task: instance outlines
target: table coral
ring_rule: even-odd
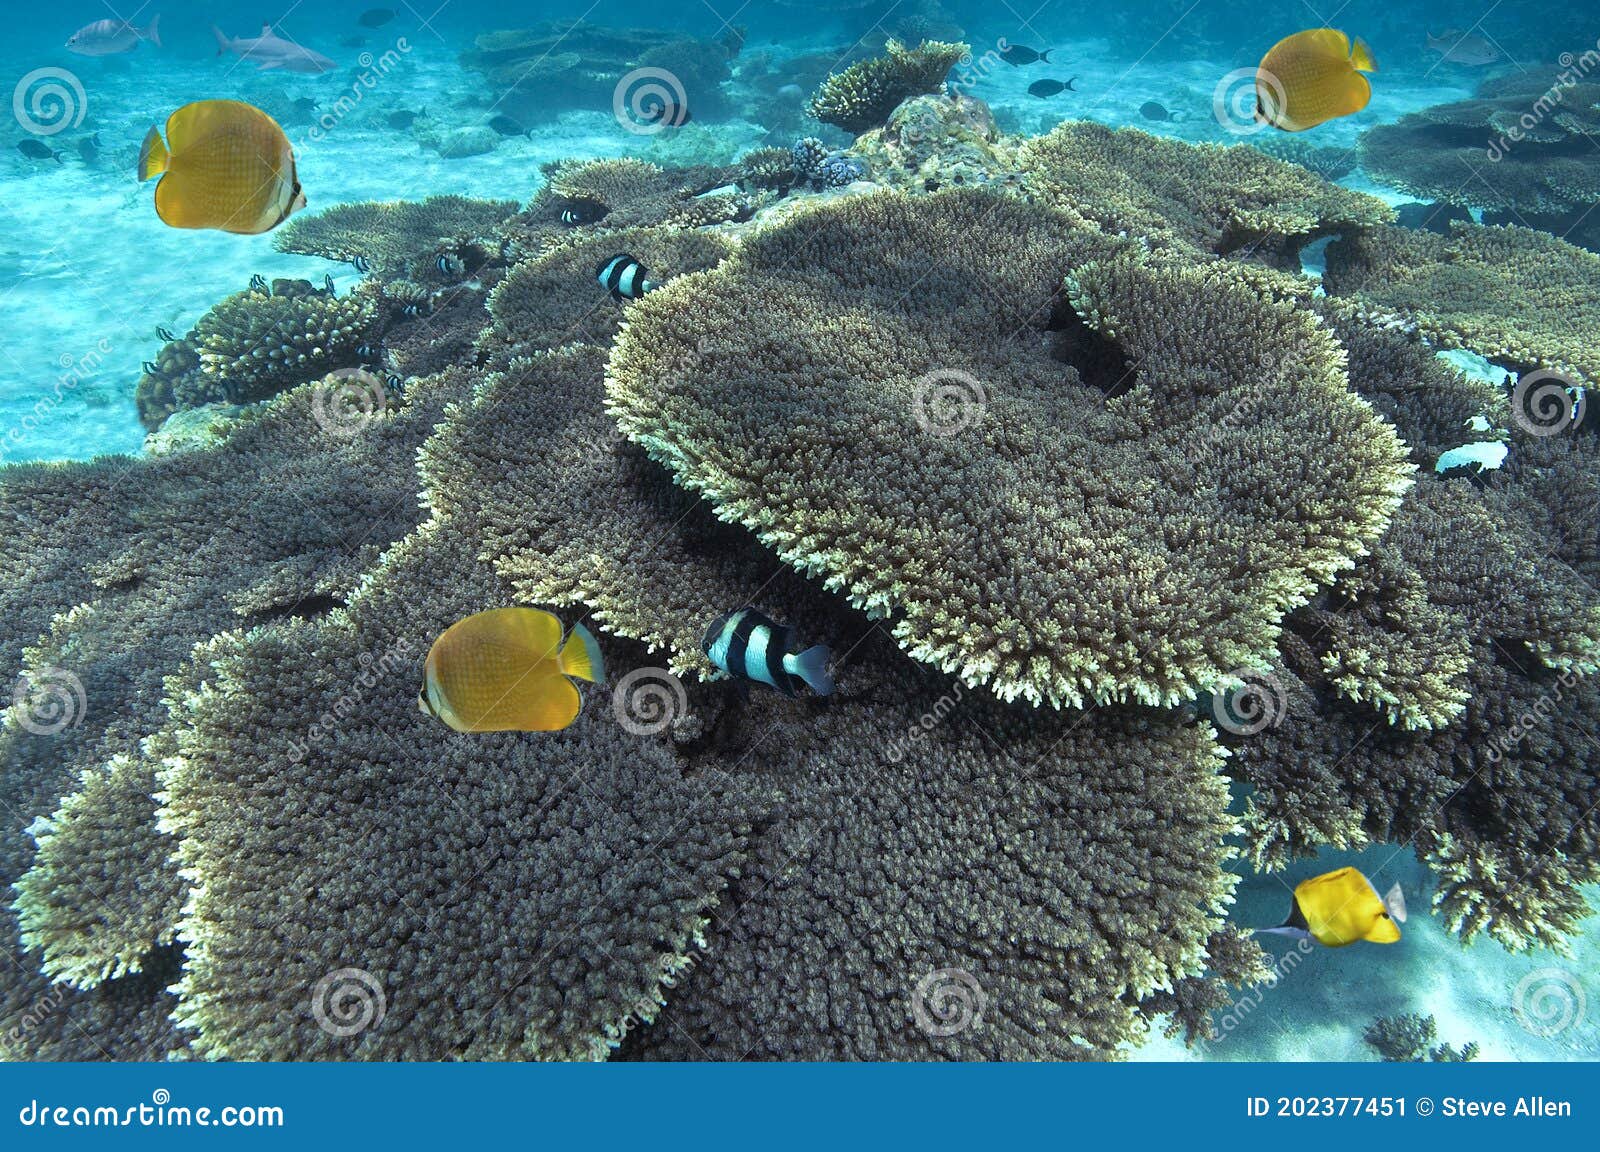
[[[1338,346],[1301,312],[1264,299],[1222,267],[1190,268],[1143,261],[1049,211],[978,193],[940,193],[920,201],[885,194],[818,208],[756,235],[716,270],[649,295],[631,313],[611,359],[610,403],[625,433],[789,560],[874,613],[892,613],[896,638],[916,656],[1011,697],[1078,706],[1086,700],[1128,699],[1171,704],[1270,657],[1278,621],[1380,532],[1409,471],[1393,433],[1348,391]]]

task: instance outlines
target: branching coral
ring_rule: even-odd
[[[610,402],[625,432],[800,569],[819,574],[869,611],[896,613],[895,635],[912,654],[1011,697],[1066,703],[1120,698],[1170,703],[1270,657],[1278,618],[1351,560],[1381,529],[1409,470],[1395,436],[1347,391],[1338,347],[1301,312],[1264,300],[1223,266],[1191,269],[1113,256],[1103,240],[1042,209],[975,193],[942,193],[918,201],[885,194],[818,208],[755,236],[718,269],[653,292],[633,309],[611,360]],[[1064,276],[1073,313],[1056,292]]]
[[[522,262],[503,279],[488,298],[491,323],[479,340],[479,349],[499,360],[579,341],[608,346],[620,324],[625,304],[599,285],[595,270],[616,253],[627,253],[643,263],[652,281],[661,284],[679,275],[713,266],[731,250],[731,244],[716,234],[659,226],[651,228],[628,228],[578,236],[554,246],[544,255]]]
[[[1437,106],[1401,117],[1398,123],[1374,126],[1361,136],[1360,148],[1363,167],[1376,179],[1426,199],[1505,212],[1516,223],[1551,227],[1562,234],[1575,227],[1586,244],[1600,234],[1583,220],[1600,200],[1600,162],[1591,138],[1600,133],[1600,85],[1590,80],[1561,84],[1548,72],[1523,73],[1487,81],[1472,99]]]
[[[1398,1016],[1376,1017],[1363,1032],[1363,1039],[1387,1062],[1460,1062],[1474,1060],[1480,1051],[1477,1042],[1470,1042],[1458,1048],[1447,1044],[1436,1044],[1438,1026],[1431,1015],[1406,1014]]]
[[[1600,378],[1600,257],[1538,231],[1517,227],[1492,227],[1455,223],[1449,236],[1388,227],[1352,232],[1329,245],[1325,282],[1329,292],[1349,297],[1369,308],[1399,312],[1414,321],[1423,334],[1444,347],[1468,349],[1517,371],[1544,369],[1569,374],[1594,385]]]
[[[168,840],[155,832],[153,790],[165,743],[164,677],[187,671],[192,646],[227,628],[285,616],[321,614],[346,597],[383,546],[417,521],[410,459],[451,392],[466,387],[456,375],[436,388],[414,389],[401,415],[357,417],[347,426],[328,423],[342,408],[315,385],[291,392],[242,422],[216,448],[154,459],[11,468],[0,475],[6,581],[5,667],[23,670],[40,690],[67,691],[62,731],[40,735],[13,716],[0,737],[6,819],[0,839],[6,883],[18,882],[18,910],[30,952],[0,967],[0,1020],[27,1013],[49,987],[30,971],[106,988],[87,996],[65,989],[53,995],[75,1005],[59,1020],[22,1040],[27,1053],[81,1058],[159,1055],[180,1042],[169,1027],[156,1033],[143,1025],[103,1036],[83,1033],[101,1004],[122,1004],[142,982],[125,974],[160,964],[181,901]],[[171,976],[152,985],[160,994]]]
[[[856,134],[883,125],[897,106],[909,98],[939,89],[950,69],[971,50],[966,44],[925,41],[911,50],[892,39],[887,42],[884,55],[855,63],[824,81],[811,98],[806,110],[817,119]]]
[[[742,196],[728,193],[706,196],[712,190],[735,182],[740,174],[739,166],[719,167],[665,168],[647,161],[625,158],[549,165],[545,168],[546,183],[518,220],[519,226],[530,229],[558,223],[564,210],[575,209],[583,218],[610,228],[664,225],[692,227],[747,218],[751,206]],[[524,250],[534,250],[525,243]]]
[[[274,244],[279,250],[352,263],[358,259],[379,278],[407,277],[425,282],[438,282],[433,263],[441,244],[476,241],[496,231],[497,226],[519,210],[516,201],[477,200],[446,194],[415,202],[368,202],[341,204],[316,214],[296,216],[274,234]]]
[[[188,340],[198,356],[203,399],[245,403],[266,399],[292,386],[313,380],[335,369],[355,367],[359,360],[357,349],[375,335],[381,321],[373,292],[359,291],[342,296],[278,296],[250,290],[226,298],[201,318]]]
[[[1047,204],[1066,206],[1097,222],[1110,233],[1124,232],[1158,246],[1186,245],[1217,253],[1246,255],[1278,267],[1298,268],[1298,248],[1320,235],[1366,227],[1393,219],[1392,210],[1373,197],[1334,186],[1303,167],[1270,158],[1251,146],[1192,145],[1129,128],[1115,130],[1089,122],[1071,122],[1020,146],[1019,161],[1026,186]]]

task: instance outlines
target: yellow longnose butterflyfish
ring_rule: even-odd
[[[1333,119],[1365,109],[1371,97],[1371,85],[1363,73],[1379,70],[1368,45],[1358,37],[1353,41],[1343,32],[1328,27],[1297,33],[1277,42],[1262,59],[1256,71],[1257,120],[1287,131],[1303,131]]]
[[[1341,947],[1361,940],[1385,944],[1400,941],[1401,935],[1397,922],[1406,920],[1406,908],[1403,894],[1398,883],[1382,898],[1367,878],[1354,867],[1344,867],[1304,881],[1295,888],[1291,913],[1282,926],[1257,931],[1312,938],[1329,947]]]
[[[188,229],[212,229],[243,234],[257,234],[270,231],[307,203],[298,179],[293,148],[279,125],[268,115],[250,104],[229,100],[205,100],[185,105],[170,115],[166,123],[166,139],[152,126],[143,141],[137,166],[141,182],[159,175],[155,196],[157,214],[169,226]]]
[[[568,727],[578,715],[582,701],[571,677],[597,683],[604,679],[603,659],[593,635],[580,623],[575,624],[564,645],[561,621],[548,612],[524,606],[484,611],[458,621],[437,638],[427,656],[419,708],[459,732],[552,731]]]

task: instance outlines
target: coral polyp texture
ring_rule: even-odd
[[[808,113],[820,120],[856,134],[881,126],[904,100],[940,89],[950,69],[971,51],[966,44],[928,41],[909,49],[892,38],[886,43],[884,55],[857,62],[827,78],[812,96],[807,106]]]
[[[917,200],[888,193],[814,209],[752,238],[718,268],[655,292],[631,312],[611,359],[609,401],[625,433],[792,563],[893,621],[894,634],[913,655],[1009,697],[1073,705],[1121,698],[1170,705],[1271,656],[1280,617],[1363,551],[1382,529],[1411,470],[1397,437],[1348,387],[1338,345],[1304,313],[1264,298],[1223,266],[1189,267],[1143,260],[1059,215],[1000,197],[955,191]]]
[[[338,205],[320,214],[296,216],[274,235],[274,244],[280,251],[318,256],[361,265],[382,278],[407,277],[426,281],[437,276],[431,262],[441,243],[469,241],[493,233],[499,224],[518,210],[518,202],[479,200],[445,194],[421,201],[363,202]]]
[[[1592,386],[1600,383],[1600,256],[1540,231],[1515,226],[1495,227],[1455,222],[1448,236],[1396,228],[1378,228],[1343,236],[1328,247],[1326,282],[1329,292],[1350,297],[1371,311],[1402,314],[1441,347],[1467,349],[1517,371],[1545,370],[1570,374]]]
[[[1299,247],[1320,236],[1393,220],[1393,211],[1373,197],[1332,184],[1302,166],[1275,159],[1250,146],[1191,145],[1131,128],[1113,129],[1090,122],[1068,122],[1045,136],[1023,142],[1017,153],[1024,184],[1047,204],[1069,206],[1113,233],[1122,232],[1158,246],[1188,245],[1213,253],[1234,254],[1297,271]]]

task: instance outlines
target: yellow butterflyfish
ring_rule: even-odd
[[[438,637],[427,655],[419,708],[458,732],[551,731],[567,728],[579,714],[582,700],[570,677],[597,683],[604,679],[604,661],[594,637],[581,623],[575,624],[564,645],[561,620],[548,612],[524,606],[486,610],[458,621]]]
[[[1379,70],[1368,45],[1358,37],[1353,41],[1343,32],[1328,27],[1296,33],[1279,41],[1263,57],[1256,72],[1257,120],[1286,131],[1303,131],[1333,119],[1357,112],[1366,107],[1371,97],[1371,85],[1363,73]]]
[[[1398,883],[1382,898],[1367,878],[1354,867],[1345,867],[1301,882],[1295,889],[1291,914],[1282,926],[1261,931],[1312,938],[1329,947],[1341,947],[1361,940],[1384,944],[1397,942],[1402,938],[1397,922],[1404,922],[1406,915],[1404,896]]]
[[[166,138],[153,126],[143,141],[137,166],[140,182],[159,176],[155,197],[157,213],[168,226],[190,229],[212,229],[243,234],[257,234],[270,231],[307,203],[298,179],[292,146],[280,126],[270,116],[250,104],[229,100],[206,100],[185,105],[170,115],[165,126]]]

